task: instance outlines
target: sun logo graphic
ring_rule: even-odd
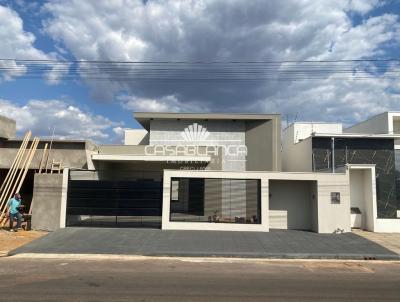
[[[183,137],[186,142],[198,142],[205,141],[210,134],[207,130],[206,128],[199,124],[195,123],[191,124],[193,125],[190,125],[184,129],[185,130],[181,132],[181,136]]]

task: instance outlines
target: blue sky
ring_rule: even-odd
[[[274,60],[377,59],[398,58],[400,37],[400,1],[351,0],[335,1],[233,1],[133,1],[81,1],[77,0],[55,1],[0,1],[0,58],[20,59],[101,60],[161,61],[166,60],[196,61],[201,60],[209,61],[244,60],[259,61]],[[146,84],[125,79],[97,82],[89,79],[77,78],[73,81],[64,79],[52,83],[43,78],[23,79],[22,74],[6,78],[0,72],[0,114],[17,119],[19,133],[31,129],[39,135],[48,136],[54,126],[58,136],[66,138],[87,138],[106,143],[120,142],[124,128],[139,127],[132,117],[132,111],[187,111],[278,112],[291,120],[296,116],[301,120],[324,120],[351,124],[384,110],[400,110],[400,81],[379,76],[365,81],[340,81],[329,78],[317,81],[275,82],[260,82],[248,84],[222,83],[200,83],[188,84],[177,81]]]

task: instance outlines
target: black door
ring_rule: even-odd
[[[138,179],[140,180],[128,181],[92,180],[70,180],[68,188],[67,211],[67,226],[94,226],[117,227],[161,227],[162,197],[162,181],[158,181],[151,179]]]

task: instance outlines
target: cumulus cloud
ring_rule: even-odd
[[[9,7],[0,5],[0,39],[1,43],[0,52],[0,58],[12,59],[45,60],[59,58],[54,54],[48,54],[36,48],[34,45],[36,38],[32,33],[26,32],[23,28],[23,21],[15,11]],[[7,61],[0,61],[0,67],[3,71],[0,71],[0,81],[1,79],[8,81],[25,74],[28,70],[28,66],[20,61],[9,60]],[[61,72],[61,69],[65,70],[66,65],[55,65],[49,64],[49,71],[46,75],[46,78],[49,84],[59,84],[61,76],[67,72],[65,71]]]
[[[0,55],[1,58],[17,58],[15,57],[31,59],[46,59],[47,57],[44,53],[33,46],[35,39],[34,35],[23,30],[23,22],[16,12],[9,8],[0,5],[0,42],[1,40]],[[0,61],[0,67],[5,70],[2,74],[5,80],[9,80],[26,72],[26,66],[22,65],[18,65],[13,61]]]
[[[382,5],[383,2],[380,3],[379,0],[350,0],[348,3],[348,9],[349,11],[353,11],[361,14],[365,14],[372,10],[375,7],[379,5]]]
[[[184,103],[180,102],[176,96],[172,95],[168,95],[157,99],[144,98],[133,96],[120,96],[116,98],[121,102],[122,107],[128,110],[137,111],[165,112],[185,112],[192,111],[190,112],[204,111],[208,111],[207,108],[202,108],[197,104],[192,104]]]
[[[400,41],[399,16],[394,14],[374,15],[370,13],[383,2],[375,0],[353,0],[323,1],[306,0],[270,1],[259,0],[245,1],[140,1],[91,1],[69,0],[48,2],[44,7],[49,16],[44,22],[45,31],[57,42],[70,51],[77,59],[90,60],[169,61],[259,61],[357,59],[386,56],[387,47]],[[268,111],[286,113],[301,111],[304,117],[316,119],[323,110],[325,120],[335,120],[341,113],[344,120],[357,120],[357,114],[364,115],[374,113],[380,100],[385,100],[388,109],[400,109],[397,96],[388,89],[394,81],[379,78],[356,82],[334,80],[329,76],[323,80],[287,82],[263,81],[241,83],[225,81],[217,81],[204,83],[183,81],[153,82],[116,78],[109,72],[109,80],[100,82],[85,79],[97,99],[113,99],[122,92],[131,97],[117,99],[126,109],[166,111],[193,111],[197,109],[215,111]],[[356,14],[361,22],[354,23],[352,18]],[[364,110],[353,114],[351,110]]]
[[[111,139],[109,133],[114,127],[118,127],[120,123],[114,122],[104,116],[92,114],[64,101],[58,100],[30,100],[24,105],[18,105],[8,100],[0,99],[0,115],[15,119],[17,123],[17,132],[22,133],[30,130],[36,135],[43,137],[48,137],[52,135],[53,128],[54,126],[56,138],[67,139],[91,139],[98,142],[106,141]]]
[[[275,112],[279,111],[287,113],[283,117],[283,122],[288,118],[289,122],[298,121],[313,121],[317,122],[321,121],[342,122],[348,126],[352,124],[366,119],[372,115],[378,114],[384,111],[389,111],[399,107],[400,101],[400,86],[397,80],[391,79],[374,79],[341,81],[330,77],[330,79],[313,81],[314,86],[307,85],[307,83],[298,82],[291,84],[291,89],[278,91],[264,99],[258,100],[258,105],[263,111],[270,112]],[[389,92],[391,89],[393,93]]]

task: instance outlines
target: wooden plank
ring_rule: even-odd
[[[44,147],[42,157],[40,162],[39,169],[38,173],[41,174],[41,172],[44,162],[46,151],[47,151],[48,143],[46,143]]]
[[[15,192],[19,192],[24,181],[30,165],[37,148],[39,142],[39,138],[37,137],[36,136],[32,142],[31,147],[27,156],[24,162],[23,168],[20,172],[17,178],[17,180],[14,184],[13,188],[10,192],[8,196],[7,200],[9,200]],[[4,226],[7,220],[7,207],[5,207],[2,212],[2,213],[0,217],[1,226]]]
[[[8,199],[10,199],[14,193],[15,192],[19,192],[24,181],[30,165],[37,148],[39,142],[39,138],[37,137],[36,136],[32,142],[31,147],[29,151],[29,156],[27,156],[27,161],[25,161],[24,169],[21,169],[22,172],[23,170],[23,174],[20,173],[17,178],[18,184],[17,189],[16,187],[17,183],[15,183],[13,189],[10,194]],[[7,209],[5,208],[2,214],[2,217],[0,217],[1,226],[5,225],[8,219],[7,215]]]
[[[51,139],[49,149],[47,153],[47,156],[45,166],[45,173],[47,173],[49,161],[50,151],[51,153],[54,138],[55,128],[54,126],[53,129],[53,130]]]
[[[6,198],[3,200],[7,201],[12,197],[15,192],[15,189],[23,173],[25,167],[27,163],[31,152],[36,141],[36,138],[34,138],[28,151],[22,162],[22,165],[19,167],[18,172],[13,180],[13,182],[11,183],[9,188],[4,196]],[[4,213],[4,208],[6,208],[6,202],[0,209],[0,213]],[[0,217],[0,222],[1,220],[1,215]]]
[[[21,152],[19,157],[9,178],[8,182],[5,186],[5,187],[1,193],[0,198],[0,213],[2,212],[1,210],[6,204],[7,198],[6,198],[11,187],[15,180],[16,174],[17,176],[18,169],[22,168],[20,165],[25,154],[27,145],[28,145],[31,134],[29,130],[26,141],[21,146],[22,152]]]
[[[33,196],[31,202],[28,213],[29,214],[31,215],[32,214],[32,210],[34,201]]]
[[[0,188],[0,192],[2,192],[11,175],[11,171],[13,170],[16,165],[19,158],[22,152],[26,147],[27,142],[30,136],[30,132],[27,132],[25,135],[20,147],[13,161],[11,166],[7,173],[6,177],[3,182]]]
[[[33,157],[35,153],[40,140],[38,139],[40,138],[36,137],[36,143],[33,148],[32,153],[31,151],[30,157],[23,175],[21,180],[16,190],[16,192],[19,192],[21,188],[27,173],[31,164]]]

